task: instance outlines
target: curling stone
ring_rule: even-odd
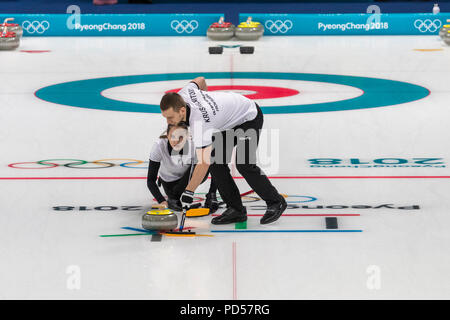
[[[0,50],[13,50],[19,47],[20,43],[20,38],[13,32],[4,32],[0,34]]]
[[[0,24],[0,31],[2,34],[5,30],[6,28],[6,32],[14,32],[20,38],[22,37],[23,33],[23,29],[19,24],[13,23],[9,23],[9,21],[13,21],[15,19],[13,18],[8,18],[4,20],[3,24]]]
[[[238,25],[235,30],[235,35],[238,39],[243,40],[257,40],[263,35],[264,31],[263,25],[258,22],[253,22],[251,17],[249,17],[246,22],[243,22]]]
[[[443,39],[446,44],[450,46],[450,31],[449,31],[444,35]]]
[[[235,26],[232,24],[228,22],[224,22],[224,18],[222,16],[219,21],[215,23],[211,24],[207,31],[207,36],[212,40],[222,41],[223,40],[227,40],[231,39],[234,35],[235,30]]]
[[[167,209],[165,210],[154,210],[146,212],[142,217],[142,227],[147,230],[157,230],[166,231],[176,229],[178,225],[178,220],[177,216],[172,210]]]
[[[443,39],[443,38],[446,33],[446,32],[450,30],[450,25],[446,24],[448,25],[443,25],[440,30],[439,33],[440,38]]]

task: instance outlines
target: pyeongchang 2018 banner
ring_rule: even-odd
[[[240,16],[240,21],[246,21],[250,15],[254,21],[262,23],[265,30],[264,35],[371,35],[437,35],[440,29],[450,18],[450,13],[430,14],[421,13],[417,14],[404,13],[398,14],[383,14],[379,13],[369,14],[278,14],[242,13]]]
[[[24,32],[24,36],[206,36],[206,32],[210,24],[218,21],[223,14],[77,14],[0,14],[0,21],[11,17],[15,18],[14,23],[20,24],[23,28]]]

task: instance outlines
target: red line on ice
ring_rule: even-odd
[[[270,176],[267,178],[274,179],[449,179],[450,176]],[[146,179],[146,177],[0,177],[0,180],[135,180]],[[243,177],[232,177],[235,179],[243,179]]]

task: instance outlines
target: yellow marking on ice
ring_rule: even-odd
[[[444,50],[441,48],[437,49],[413,49],[416,51],[427,52],[442,51]]]

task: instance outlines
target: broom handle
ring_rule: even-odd
[[[187,209],[187,207],[183,207],[183,212],[180,224],[179,231],[181,232],[183,230],[184,226],[185,220]],[[194,164],[192,164],[191,167],[190,171],[189,180],[188,185],[191,179],[194,168]]]
[[[183,207],[183,211],[182,218],[180,224],[179,231],[181,232],[183,230],[185,221],[186,213],[187,210],[186,207]]]

